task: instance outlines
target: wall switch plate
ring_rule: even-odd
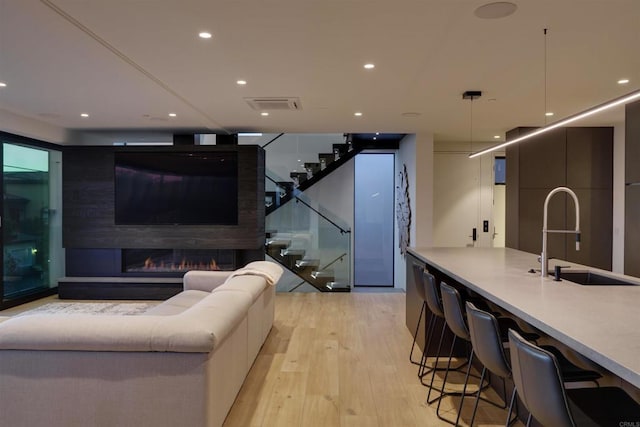
[[[488,232],[489,230],[489,222],[488,220],[484,220],[483,223],[483,232]]]

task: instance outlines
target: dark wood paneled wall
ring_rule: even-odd
[[[264,150],[257,146],[242,145],[238,146],[220,146],[138,147],[70,147],[63,152],[63,247],[68,248],[119,248],[242,249],[258,249],[263,247],[265,234],[264,175]],[[170,149],[178,151],[238,151],[238,225],[116,225],[114,221],[114,152],[119,151],[166,151]]]
[[[582,241],[580,251],[575,251],[575,235],[548,234],[548,247],[550,256],[604,269],[611,270],[613,207],[613,127],[559,128],[558,129],[507,148],[506,246],[537,254],[541,253],[542,239],[543,207],[546,196],[554,187],[563,186],[571,188],[577,194],[580,204],[580,225]],[[573,202],[567,194],[557,194],[550,201],[548,215],[548,228],[553,229],[573,229],[575,225],[575,211]],[[532,130],[531,128],[517,128],[507,133],[507,139],[513,139]]]
[[[640,277],[640,102],[631,103],[626,105],[625,130],[625,228],[624,259],[624,274]]]

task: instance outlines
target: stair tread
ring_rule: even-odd
[[[327,270],[321,270],[319,271],[314,271],[311,273],[311,277],[315,279],[322,278],[320,279],[331,278],[335,277],[333,271]]]
[[[304,249],[288,248],[281,250],[281,255],[285,256],[286,255],[304,255],[306,252],[306,250]]]

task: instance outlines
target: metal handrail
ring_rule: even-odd
[[[303,204],[324,219],[339,229],[342,234],[350,233],[350,230],[346,230],[324,215],[315,209],[307,203],[301,199],[295,194],[292,194],[292,197],[294,197],[297,203],[299,202]],[[281,187],[279,183],[272,178],[267,175],[264,176],[278,186]]]
[[[278,139],[284,135],[284,133],[281,133],[275,137],[264,145],[262,147],[263,149]]]

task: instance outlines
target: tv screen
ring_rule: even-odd
[[[201,224],[238,225],[238,179],[237,152],[115,152],[115,224],[122,225],[184,224],[197,225]]]

